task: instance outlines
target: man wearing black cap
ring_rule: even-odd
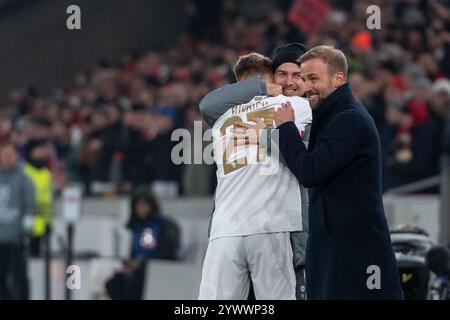
[[[276,96],[282,94],[286,96],[301,96],[303,93],[303,82],[300,75],[300,69],[297,59],[308,50],[305,45],[298,43],[292,43],[276,48],[272,56],[272,68],[274,75],[274,84],[266,83],[258,76],[233,84],[227,85],[213,91],[202,99],[199,106],[203,118],[211,128],[215,121],[230,108],[240,104],[248,102],[256,96],[265,96],[263,95]],[[305,276],[304,272],[305,258],[308,224],[308,194],[306,188],[301,187],[301,193],[302,219],[303,231],[295,232],[291,233],[291,241],[294,258],[294,265],[296,273],[297,281],[296,295],[298,299],[305,299],[306,295]],[[309,140],[307,131],[304,136],[304,141]],[[269,146],[269,141],[261,141],[261,144],[265,144]],[[267,134],[267,139],[271,140],[271,135]]]
[[[301,55],[307,51],[307,47],[302,44],[297,43],[293,43],[276,48],[273,55],[272,63],[272,67],[274,74],[274,83],[282,86],[282,93],[286,96],[301,96],[303,92],[303,82],[300,76],[300,69],[298,64],[296,61]]]
[[[266,95],[271,96],[276,96],[282,94],[288,96],[301,96],[303,93],[303,82],[299,74],[300,70],[299,65],[296,61],[301,55],[307,51],[307,47],[299,43],[292,43],[276,48],[272,56],[272,61],[274,76],[274,84],[269,84],[263,81],[259,75],[236,83],[223,86],[209,93],[200,101],[199,108],[203,118],[211,128],[215,121],[225,112],[232,107],[250,101],[253,97]]]

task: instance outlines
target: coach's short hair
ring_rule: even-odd
[[[242,78],[258,74],[262,75],[267,74],[272,74],[272,62],[269,58],[265,56],[255,52],[250,53],[245,55],[239,56],[238,60],[234,67],[234,74],[239,82]]]
[[[348,65],[347,60],[344,53],[340,50],[333,47],[333,46],[320,45],[311,49],[301,56],[299,59],[300,64],[306,61],[317,58],[321,60],[328,65],[330,75],[336,74],[338,72],[343,72],[345,80],[347,79],[348,69]]]

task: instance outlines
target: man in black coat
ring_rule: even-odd
[[[328,46],[318,46],[308,51],[300,58],[302,79],[306,82],[304,89],[313,110],[313,118],[309,145],[307,151],[295,125],[292,107],[288,103],[276,112],[274,118],[279,130],[279,148],[289,168],[296,176],[303,186],[310,188],[309,233],[306,256],[307,291],[309,299],[402,299],[398,270],[391,244],[389,231],[383,208],[382,195],[380,143],[376,128],[372,119],[366,110],[353,96],[350,86],[346,81],[348,68],[345,56],[341,51]]]

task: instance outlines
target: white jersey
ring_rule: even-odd
[[[273,148],[270,157],[260,145],[234,146],[231,129],[240,122],[253,123],[255,119],[263,119],[268,127],[276,127],[273,118],[273,111],[289,100],[295,112],[295,122],[301,134],[305,131],[305,127],[312,122],[311,109],[307,100],[299,97],[288,97],[280,95],[276,97],[257,96],[248,103],[233,107],[220,117],[213,126],[214,156],[218,168],[217,173],[218,183],[215,198],[215,208],[211,225],[210,240],[221,237],[250,235],[262,233],[302,231],[300,186],[296,178],[287,167],[281,164]]]

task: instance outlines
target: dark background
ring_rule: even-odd
[[[2,0],[0,6],[0,103],[5,101],[7,90],[14,84],[31,84],[41,92],[68,82],[75,72],[95,62],[98,57],[105,59],[115,59],[128,49],[133,49],[139,52],[166,46],[176,40],[176,35],[182,27],[183,18],[183,1],[177,0],[152,1],[144,0],[127,1],[119,0],[107,0],[108,5],[105,5],[105,0],[42,0],[14,1]],[[73,4],[81,8],[81,30],[69,30],[66,26],[66,20],[71,15],[66,13],[67,7]]]

